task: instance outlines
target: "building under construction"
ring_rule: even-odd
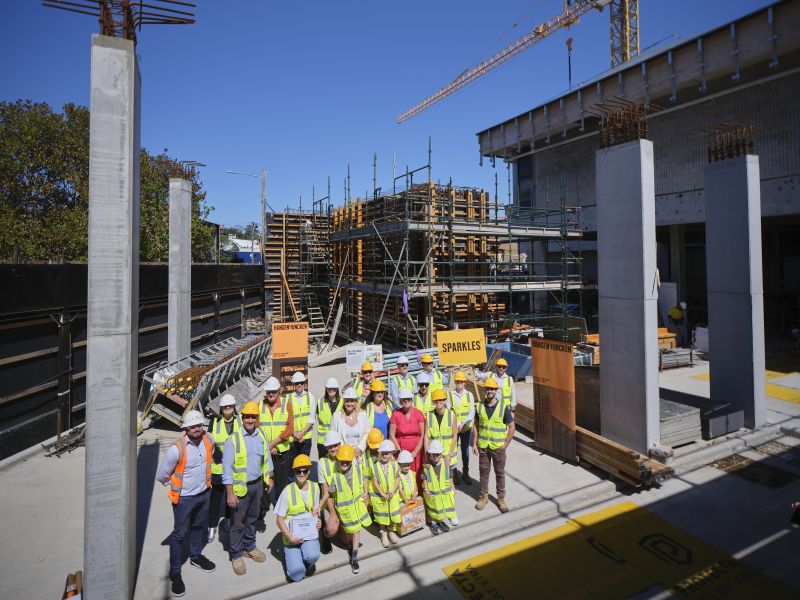
[[[346,341],[364,341],[401,349],[434,345],[436,330],[471,327],[484,327],[490,338],[521,324],[561,330],[564,337],[576,323],[568,317],[580,310],[581,272],[579,214],[563,197],[559,206],[537,211],[513,212],[484,190],[432,183],[429,164],[416,171],[427,171],[428,183],[413,184],[413,173],[400,176],[403,188],[384,195],[377,189],[372,198],[351,200],[334,210],[319,202],[313,210],[269,214],[265,248],[266,286],[272,297],[273,320],[309,319],[313,336],[334,336]],[[560,250],[557,261],[537,262],[525,251],[534,240],[553,242]],[[550,294],[549,310],[534,310],[533,293]]]

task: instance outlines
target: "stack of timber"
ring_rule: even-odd
[[[658,345],[659,349],[672,349],[677,348],[677,334],[669,332],[667,328],[660,327],[658,330]]]
[[[581,427],[576,427],[578,458],[603,470],[614,477],[635,487],[648,487],[669,479],[674,472],[671,468],[608,439]]]
[[[673,349],[661,349],[659,352],[659,370],[674,368],[693,365],[694,351],[688,348],[677,348]]]
[[[660,439],[662,445],[673,447],[691,443],[701,439],[702,431],[700,409],[693,407],[667,400],[661,399],[660,404]]]

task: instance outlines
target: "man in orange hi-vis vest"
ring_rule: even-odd
[[[183,539],[189,535],[190,565],[206,572],[213,572],[216,565],[202,554],[207,538],[206,531],[210,497],[213,438],[205,431],[203,415],[197,411],[190,411],[184,417],[182,424],[183,434],[167,451],[158,469],[156,479],[169,488],[168,495],[173,505],[174,529],[165,541],[170,546],[170,569],[169,573],[171,594],[176,597],[183,596],[186,590],[181,575]]]

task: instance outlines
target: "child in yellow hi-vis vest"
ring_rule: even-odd
[[[407,505],[413,502],[418,495],[417,480],[416,473],[411,469],[414,459],[410,452],[406,450],[402,450],[399,454],[397,460],[400,469],[399,480],[400,482],[399,491],[402,501]]]
[[[394,544],[398,543],[399,539],[395,532],[401,520],[400,509],[400,496],[399,492],[400,482],[400,471],[394,460],[395,446],[390,440],[384,440],[379,447],[379,461],[373,465],[370,492],[370,497],[374,522],[379,524],[381,541],[384,548],[389,548],[390,542]]]
[[[449,527],[444,520],[448,518],[453,526],[457,526],[459,522],[456,513],[454,501],[454,488],[449,469],[442,459],[443,447],[439,440],[434,440],[427,447],[428,463],[423,466],[423,473],[422,482],[424,499],[430,522],[430,527],[432,535],[437,535],[441,532],[449,532]]]

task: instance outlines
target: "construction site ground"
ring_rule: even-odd
[[[281,543],[271,511],[256,542],[269,555],[265,564],[248,563],[245,577],[234,575],[224,547],[225,533],[206,548],[205,554],[218,565],[211,575],[184,565],[188,599],[214,599],[255,597],[324,598],[348,591],[350,598],[395,598],[421,594],[451,598],[529,597],[534,588],[539,597],[749,597],[756,591],[773,599],[800,595],[800,530],[789,527],[790,502],[800,500],[800,402],[767,397],[769,427],[681,448],[672,461],[677,475],[659,488],[641,491],[617,485],[601,472],[564,462],[530,447],[528,434],[518,431],[509,449],[506,490],[510,513],[500,514],[495,503],[493,478],[490,487],[492,502],[481,513],[473,508],[479,485],[457,486],[456,505],[462,525],[434,538],[427,529],[403,538],[399,545],[384,551],[373,528],[362,535],[361,573],[351,574],[345,550],[337,547],[319,561],[316,575],[300,583],[287,585],[280,558]],[[0,530],[0,577],[3,597],[60,598],[66,573],[82,568],[84,515],[84,448],[49,459],[42,452],[30,451],[0,464],[0,505],[5,508]],[[161,544],[172,528],[172,513],[165,489],[153,480],[161,455],[177,436],[177,430],[153,427],[138,438],[136,599],[168,598],[168,549]],[[661,373],[661,388],[708,396],[707,363]],[[753,461],[756,467],[730,474],[711,464],[721,456],[735,453]],[[316,392],[329,375],[346,381],[343,364],[310,370],[311,390]],[[518,381],[518,395],[530,401],[533,386]],[[471,474],[477,479],[477,460],[473,459]],[[757,469],[767,464],[766,475]]]

